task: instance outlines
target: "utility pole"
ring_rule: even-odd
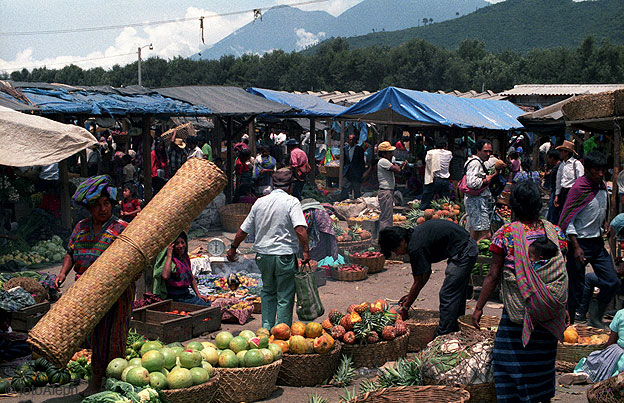
[[[150,43],[149,45],[141,46],[143,47],[138,47],[137,54],[138,52],[138,85],[140,86],[142,85],[141,68],[141,52],[142,48],[150,47],[149,48],[149,50],[153,50],[153,45]]]

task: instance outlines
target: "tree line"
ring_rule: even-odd
[[[578,48],[535,49],[525,53],[513,51],[491,52],[486,50],[484,43],[476,40],[464,40],[457,49],[446,49],[417,38],[396,47],[372,47],[351,49],[344,38],[333,38],[317,46],[314,52],[286,52],[279,50],[263,55],[224,56],[217,60],[195,60],[179,57],[168,60],[152,57],[142,62],[142,78],[144,86],[154,88],[168,86],[193,85],[230,85],[246,88],[251,86],[286,91],[363,91],[376,91],[389,86],[428,91],[475,90],[489,89],[498,92],[523,83],[607,83],[624,82],[624,45],[617,45],[605,40],[598,44],[592,37],[587,37]],[[137,62],[122,66],[116,65],[109,69],[97,68],[85,69],[72,65],[59,69],[37,68],[0,75],[1,79],[32,82],[55,82],[73,85],[109,85],[118,87],[137,84]]]

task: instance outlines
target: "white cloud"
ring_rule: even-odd
[[[153,43],[153,51],[145,47],[142,51],[142,58],[146,59],[153,56],[157,56],[167,59],[179,56],[188,57],[217,42],[235,30],[253,20],[252,15],[242,14],[222,17],[213,12],[189,6],[184,17],[193,19],[189,21],[181,21],[136,29],[131,27],[124,28],[116,38],[114,44],[109,45],[104,51],[94,51],[85,56],[67,55],[58,56],[51,58],[37,58],[30,47],[16,54],[14,60],[6,60],[0,59],[0,69],[9,72],[25,68],[30,69],[46,66],[53,69],[59,69],[66,65],[73,63],[85,69],[99,66],[109,68],[116,64],[123,65],[137,61],[137,47]],[[204,30],[205,46],[201,40],[201,34],[199,16],[204,16]],[[93,36],[95,41],[98,33],[94,31]]]
[[[325,11],[332,15],[337,16],[353,6],[361,2],[363,0],[328,0],[330,1],[300,6],[298,8],[308,11],[311,10],[320,10]]]
[[[315,45],[325,38],[326,34],[325,32],[319,32],[316,34],[309,32],[305,31],[305,29],[301,28],[296,28],[295,32],[298,38],[296,45],[296,49],[299,50],[303,49],[309,46]]]

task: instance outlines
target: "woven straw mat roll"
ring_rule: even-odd
[[[134,279],[160,251],[173,241],[181,231],[188,229],[191,222],[224,188],[226,183],[225,175],[213,163],[201,159],[193,158],[186,162],[111,245],[79,279],[38,323],[31,331],[28,339],[33,351],[60,367],[64,367],[81,344]]]

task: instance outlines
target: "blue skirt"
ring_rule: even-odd
[[[548,402],[555,394],[555,364],[557,349],[557,338],[541,326],[536,325],[529,342],[525,348],[522,344],[522,325],[511,321],[506,311],[503,310],[502,317],[497,332],[494,345],[493,362],[495,385],[498,402]]]

